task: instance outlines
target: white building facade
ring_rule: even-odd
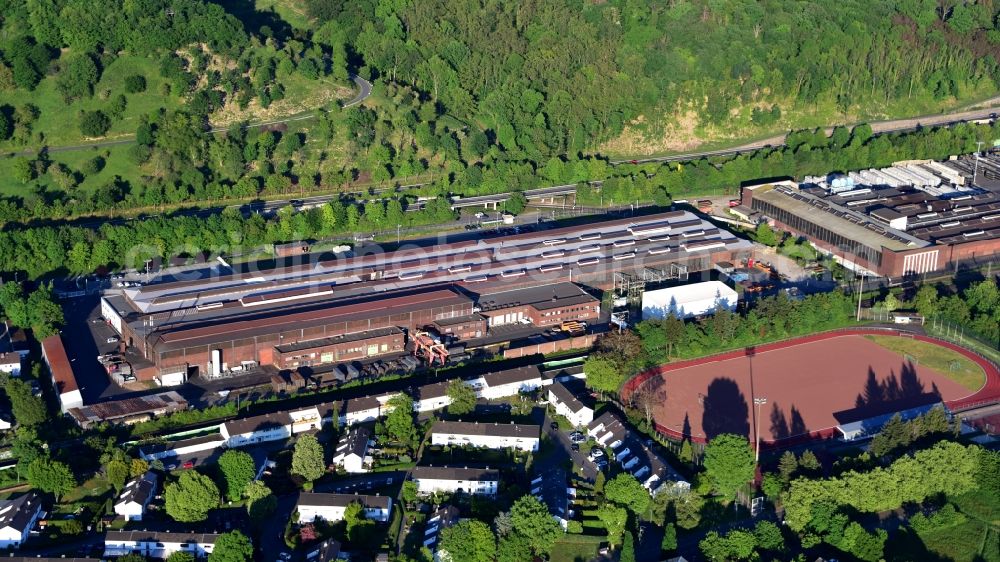
[[[105,535],[105,545],[104,556],[113,557],[123,556],[134,552],[145,556],[164,559],[176,552],[187,552],[198,558],[206,558],[213,550],[219,534],[210,534],[134,531],[107,531]]]
[[[432,429],[431,440],[432,445],[451,446],[463,446],[480,447],[492,449],[502,449],[511,448],[524,451],[538,451],[540,435],[540,426],[520,424],[507,424],[468,422],[439,421],[435,423]]]
[[[351,503],[360,503],[363,507],[366,518],[380,522],[387,522],[391,516],[392,500],[387,496],[341,494],[329,493],[301,493],[296,508],[299,515],[299,522],[311,522],[319,519],[331,522],[341,521],[347,508]]]
[[[497,493],[500,475],[498,470],[458,467],[445,467],[419,466],[413,468],[411,472],[411,478],[417,485],[419,494],[431,494],[437,492],[444,492],[451,493],[462,492],[467,494],[493,496]]]

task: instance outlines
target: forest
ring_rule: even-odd
[[[469,195],[613,178],[604,189],[604,201],[667,200],[670,196],[725,189],[747,179],[877,165],[897,157],[927,157],[971,150],[975,141],[995,138],[989,127],[937,131],[903,141],[839,129],[829,140],[807,130],[788,147],[734,158],[702,160],[682,165],[609,166],[605,144],[632,132],[656,138],[675,125],[679,115],[696,116],[699,130],[716,127],[744,137],[809,126],[941,110],[993,94],[997,81],[996,6],[990,2],[892,0],[807,3],[697,0],[592,3],[576,0],[482,1],[472,10],[465,1],[303,0],[304,16],[289,10],[290,4],[212,3],[195,0],[150,0],[97,5],[91,0],[3,0],[0,29],[0,149],[11,151],[0,162],[0,222],[170,210],[183,205],[420,184],[417,193]],[[372,80],[375,94],[362,106],[343,111],[337,104],[351,96],[350,72]],[[122,145],[63,151],[57,147],[120,138]],[[261,120],[297,115],[305,109],[313,114],[261,129],[249,126]],[[601,200],[584,185],[583,200]]]

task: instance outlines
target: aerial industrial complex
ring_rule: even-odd
[[[678,211],[478,240],[404,247],[386,253],[362,246],[351,252],[302,256],[304,260],[257,271],[223,265],[175,276],[164,275],[147,284],[105,294],[100,305],[103,319],[120,335],[119,349],[100,359],[109,373],[124,372],[131,378],[176,384],[191,376],[234,375],[256,369],[290,370],[344,364],[344,372],[350,376],[350,362],[415,355],[431,363],[444,363],[455,349],[502,348],[514,340],[543,332],[579,332],[606,319],[598,294],[582,289],[609,287],[616,272],[641,272],[648,269],[706,271],[719,261],[737,261],[749,255],[751,244],[689,212]]]
[[[985,177],[985,170],[969,169],[966,161],[920,161],[900,163],[890,168],[832,175],[825,178],[807,178],[802,182],[784,181],[744,187],[741,203],[779,228],[804,236],[817,247],[831,254],[847,268],[879,276],[896,277],[955,268],[960,265],[990,258],[1000,254],[1000,184]]]

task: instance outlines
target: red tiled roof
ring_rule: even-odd
[[[49,367],[54,383],[55,387],[60,394],[66,393],[78,390],[78,386],[60,335],[57,334],[44,339],[41,343],[43,355]]]

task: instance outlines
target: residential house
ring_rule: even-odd
[[[417,466],[412,469],[411,478],[417,485],[419,494],[431,494],[437,492],[462,492],[470,494],[494,496],[498,488],[500,477],[499,471],[485,468]]]
[[[10,376],[19,377],[22,369],[23,356],[16,352],[8,352],[6,353],[0,353],[0,372],[8,374]]]
[[[473,384],[477,388],[479,397],[487,399],[497,399],[516,395],[522,392],[527,392],[537,389],[544,384],[542,376],[537,366],[531,365],[485,374],[481,378],[480,384]]]
[[[341,423],[346,426],[372,421],[374,421],[382,414],[383,400],[376,396],[364,396],[358,398],[350,399],[345,401],[341,418]]]
[[[40,495],[33,490],[16,498],[7,500],[0,500],[0,548],[19,548],[28,537],[37,522],[44,514]]]
[[[215,543],[220,535],[209,533],[190,533],[146,531],[106,531],[105,536],[105,544],[104,557],[120,557],[134,552],[149,557],[164,559],[176,552],[187,552],[198,558],[203,558],[212,552]]]
[[[23,361],[30,353],[30,347],[26,333],[23,329],[11,326],[8,321],[4,321],[0,326],[0,353],[17,353]]]
[[[12,414],[8,412],[0,412],[0,431],[5,431],[11,429],[14,425],[14,420]]]
[[[391,514],[392,502],[389,496],[327,493],[301,493],[298,499],[297,508],[300,522],[309,522],[321,519],[330,522],[335,522],[343,519],[346,508],[352,503],[360,503],[364,509],[365,516],[369,519],[381,522],[387,522]]]
[[[141,521],[148,505],[156,493],[157,485],[157,476],[150,470],[141,476],[130,481],[123,489],[114,506],[115,513],[130,521]]]
[[[214,450],[226,444],[226,439],[218,434],[213,434],[193,438],[174,441],[153,443],[140,445],[139,452],[141,458],[148,461],[171,458],[198,452]]]
[[[540,426],[536,425],[510,423],[506,424],[453,421],[437,421],[432,428],[432,444],[446,446],[464,446],[483,447],[493,449],[513,448],[524,451],[536,451],[539,445],[540,433]]]
[[[291,438],[292,417],[286,412],[278,412],[253,417],[233,420],[225,422],[222,426],[220,432],[225,439],[228,447],[239,447],[259,443]]]
[[[593,421],[594,414],[594,410],[579,400],[576,395],[560,382],[557,382],[548,387],[548,398],[550,403],[554,406],[556,413],[565,417],[576,427],[582,427],[587,425]]]
[[[432,411],[442,409],[450,405],[451,399],[448,395],[448,388],[451,381],[444,381],[421,386],[415,389],[413,398],[415,411],[420,412]]]
[[[438,541],[441,531],[452,526],[458,522],[460,518],[460,513],[458,509],[451,505],[439,508],[426,522],[423,545],[433,552]]]
[[[306,562],[333,562],[337,560],[341,552],[341,544],[337,541],[332,539],[328,539],[306,554]]]
[[[99,558],[69,558],[53,556],[12,556],[9,558],[4,558],[2,562],[106,562]]]
[[[628,429],[625,425],[624,421],[612,411],[608,410],[588,424],[587,428],[589,436],[595,438],[600,445],[607,446],[628,436]]]
[[[318,430],[322,427],[323,420],[318,407],[314,406],[288,412],[291,420],[291,432],[296,435],[303,432]]]
[[[368,450],[372,442],[373,430],[367,425],[359,425],[351,427],[347,433],[339,440],[332,459],[333,464],[342,467],[347,473],[363,473],[369,470],[366,465],[370,464],[367,459]]]

